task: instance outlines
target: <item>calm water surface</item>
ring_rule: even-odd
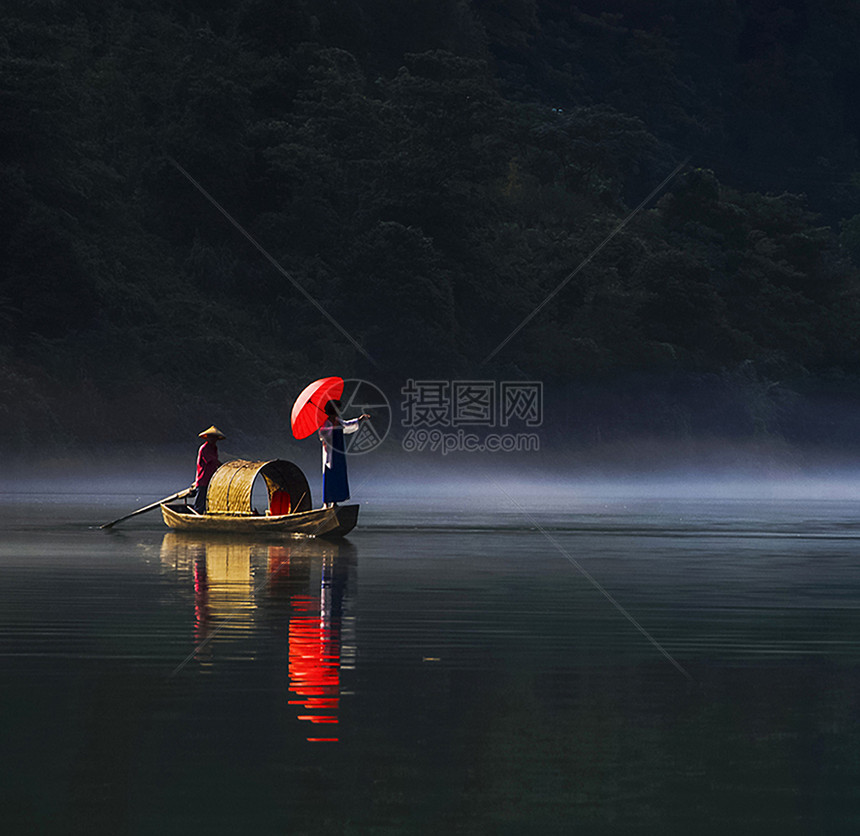
[[[341,543],[186,536],[163,528],[156,511],[106,533],[95,526],[156,498],[4,495],[0,499],[0,657],[4,833],[191,834],[860,833],[860,517],[854,501],[592,498],[482,503],[455,498],[366,503],[357,530]]]

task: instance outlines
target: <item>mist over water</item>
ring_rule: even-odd
[[[586,447],[545,444],[543,449],[529,454],[483,453],[404,453],[393,439],[377,451],[348,457],[350,480],[356,499],[389,504],[425,504],[448,496],[492,506],[502,496],[511,504],[534,502],[573,503],[588,497],[608,499],[624,497],[662,498],[789,499],[860,499],[860,456],[830,448],[790,447],[776,443],[738,444],[716,441],[673,443],[640,438],[623,443]],[[194,479],[195,444],[154,447],[146,445],[115,446],[74,451],[63,455],[5,456],[0,471],[0,493],[8,498],[17,494],[66,495],[81,499],[118,495],[156,499],[187,487]],[[253,460],[286,459],[298,464],[307,476],[316,497],[320,490],[320,458],[318,444],[263,438],[233,445],[223,441],[219,450],[222,462],[237,458]]]
[[[590,456],[549,454],[520,459],[393,455],[355,456],[348,460],[353,499],[362,505],[357,529],[343,542],[194,535],[166,530],[156,509],[103,532],[97,526],[191,484],[193,451],[119,451],[4,470],[0,485],[0,674],[7,685],[0,704],[5,783],[0,798],[14,832],[289,832],[508,833],[729,832],[759,821],[784,833],[828,832],[860,823],[860,726],[854,706],[860,689],[860,568],[857,556],[859,471],[822,457],[708,449],[707,455]],[[272,454],[301,463],[319,500],[318,449]]]

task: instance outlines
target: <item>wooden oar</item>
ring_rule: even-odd
[[[148,511],[160,506],[161,504],[186,497],[195,490],[192,486],[188,488],[156,502],[136,510],[129,514],[110,522],[100,526],[100,529],[106,529],[110,528],[116,524],[137,515]]]

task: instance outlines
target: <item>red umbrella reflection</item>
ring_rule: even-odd
[[[341,631],[341,614],[337,591],[333,593],[331,556],[323,556],[319,598],[307,594],[307,578],[300,572],[301,591],[295,590],[290,596],[292,612],[288,630],[288,661],[289,689],[298,699],[289,700],[290,705],[301,706],[307,713],[298,714],[299,720],[327,727],[337,725],[340,701]],[[282,584],[287,581],[291,568],[288,548],[273,546],[270,550],[270,576],[277,577]],[[339,742],[336,736],[315,736],[306,738],[312,742]]]
[[[339,627],[331,623],[325,612],[320,610],[316,601],[307,597],[294,599],[294,614],[290,621],[289,634],[289,662],[290,690],[301,698],[289,702],[293,705],[301,705],[311,713],[298,715],[298,719],[317,724],[337,724],[340,688],[340,635]],[[337,737],[307,738],[312,741],[338,741]]]

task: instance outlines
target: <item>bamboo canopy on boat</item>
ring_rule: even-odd
[[[276,515],[312,510],[312,502],[310,489],[306,478],[300,468],[291,462],[283,460],[259,461],[234,460],[223,464],[212,477],[207,494],[207,514],[253,515],[252,498],[252,489],[257,476],[262,476],[267,487],[270,513]]]

